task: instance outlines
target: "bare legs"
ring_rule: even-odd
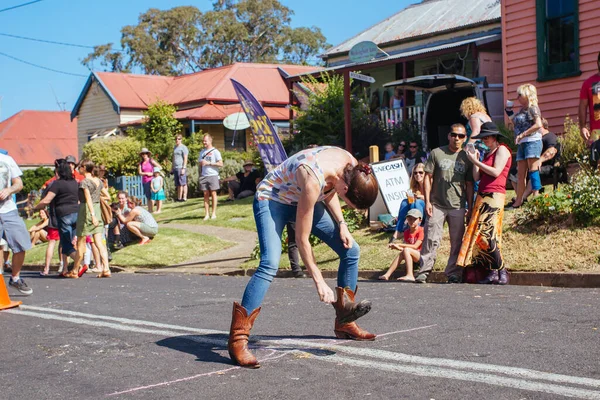
[[[381,275],[378,280],[388,280],[394,272],[398,267],[402,260],[406,261],[405,262],[406,268],[406,275],[397,279],[400,281],[405,281],[414,282],[414,263],[419,261],[420,257],[420,253],[418,250],[409,248],[403,248],[398,256],[393,260],[385,274]]]
[[[205,190],[204,193],[204,205],[205,215],[204,220],[208,220],[209,218],[216,219],[217,199],[217,195],[216,191],[209,190]],[[210,200],[212,200],[212,217],[209,217],[209,212]]]

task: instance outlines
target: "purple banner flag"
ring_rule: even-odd
[[[234,79],[231,79],[233,86],[240,101],[242,108],[248,119],[253,134],[254,140],[258,147],[259,152],[267,171],[270,171],[287,159],[287,155],[275,128],[261,105],[248,89]]]

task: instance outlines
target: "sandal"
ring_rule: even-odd
[[[390,279],[384,275],[382,275],[378,277],[378,280],[384,281],[388,281]]]
[[[401,277],[396,280],[400,282],[415,283],[415,278],[408,278],[405,276]]]
[[[142,241],[138,244],[143,245],[147,244],[152,240],[148,238],[147,238],[146,239],[142,239]]]
[[[110,270],[104,270],[99,274],[98,273],[97,278],[109,278],[111,277],[111,273]]]
[[[66,278],[74,279],[78,279],[79,277],[78,273],[73,270],[71,271],[70,271],[64,275],[62,275]]]

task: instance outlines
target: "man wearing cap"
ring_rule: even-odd
[[[232,201],[235,199],[243,199],[254,195],[256,191],[256,187],[261,179],[260,173],[254,169],[254,163],[251,161],[246,161],[243,166],[244,170],[245,171],[237,173],[235,177],[230,177],[225,179],[224,182],[228,182],[229,198],[225,201]]]
[[[462,282],[463,269],[456,264],[465,228],[465,218],[466,214],[465,203],[471,211],[473,200],[473,186],[472,165],[462,147],[466,139],[466,128],[461,124],[453,124],[448,135],[449,144],[433,150],[428,159],[425,166],[426,177],[424,183],[426,210],[428,217],[425,228],[425,236],[421,256],[421,265],[415,281],[423,284],[432,270],[443,233],[444,222],[448,222],[451,245],[450,255],[445,271],[449,283],[458,283]]]
[[[76,166],[77,164],[75,156],[69,155],[65,158],[66,161],[69,165],[73,174],[73,178],[79,183],[83,181],[85,177],[77,171]]]
[[[27,229],[23,221],[19,216],[16,204],[11,196],[21,191],[23,187],[22,178],[21,180],[22,173],[13,158],[5,154],[0,154],[0,237],[7,241],[8,247],[13,251],[11,277],[9,281],[9,286],[13,287],[23,294],[28,295],[32,294],[32,290],[19,275],[25,258],[25,252],[31,248],[31,243]]]
[[[209,134],[204,134],[203,141],[204,148],[200,153],[198,160],[199,166],[201,168],[199,185],[204,194],[204,205],[205,213],[204,220],[212,219],[216,219],[217,197],[217,192],[220,188],[219,174],[219,170],[223,165],[222,157],[218,149],[215,148],[212,143],[214,138]],[[209,204],[212,198],[212,214],[209,218]]]
[[[187,166],[189,149],[182,142],[182,135],[178,134],[176,137],[176,144],[174,148],[173,159],[172,158],[174,181],[177,193],[177,202],[183,202],[187,201],[188,184],[187,183]]]

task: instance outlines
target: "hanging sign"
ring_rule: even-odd
[[[373,77],[361,74],[354,72],[350,72],[349,74],[350,78],[366,82],[371,83],[375,83],[375,79]]]
[[[378,46],[374,42],[370,41],[364,41],[356,44],[350,49],[349,56],[351,62],[358,63],[369,61],[373,59],[377,54],[379,50]]]

